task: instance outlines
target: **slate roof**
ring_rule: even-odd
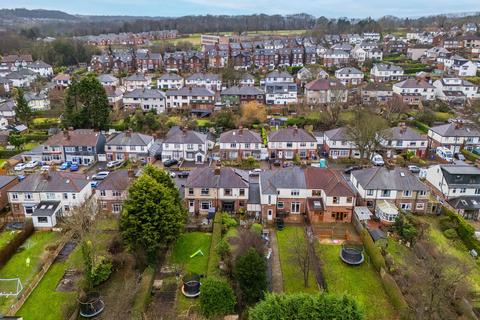
[[[278,170],[268,170],[264,171],[260,174],[260,178],[261,190],[262,194],[277,194],[277,189],[305,189],[306,185],[305,176],[302,169],[296,166],[292,167],[289,167]]]
[[[165,95],[161,90],[145,88],[139,89],[138,88],[124,94],[124,98],[136,98],[155,99],[165,99]]]
[[[131,76],[125,78],[125,81],[148,81],[148,80],[144,75],[139,73],[137,73],[130,75]]]
[[[207,167],[200,167],[202,168],[197,168],[191,172],[185,183],[185,188],[249,188],[249,179],[248,172],[239,169],[228,167],[222,167],[218,169]],[[216,170],[219,170],[219,174],[216,174]]]
[[[167,81],[170,80],[179,81],[183,80],[183,78],[177,74],[171,73],[173,74],[163,74],[159,79],[159,80],[163,80]]]
[[[421,135],[414,130],[408,127],[403,128],[399,127],[395,127],[387,129],[388,135],[388,140],[394,140],[415,141],[427,141],[427,137],[422,135]]]
[[[475,196],[471,197],[459,197],[451,199],[448,200],[448,203],[453,207],[458,210],[458,209],[469,210],[480,210],[480,196],[475,197]]]
[[[391,170],[383,167],[374,167],[353,171],[351,174],[356,178],[357,182],[361,185],[363,189],[368,190],[422,190],[427,191],[427,187],[414,175],[407,169],[403,168],[395,168]]]
[[[310,82],[306,84],[305,88],[308,90],[313,91],[321,91],[333,89],[342,90],[346,89],[345,88],[345,87],[339,80],[331,78],[326,78],[328,79],[320,78],[322,79],[317,79]]]
[[[100,182],[96,188],[98,190],[105,190],[122,191],[127,190],[131,183],[133,182],[134,178],[129,176],[128,170],[124,169],[116,170],[111,172],[105,179]]]
[[[85,175],[81,174],[56,171],[50,171],[47,178],[41,173],[35,173],[28,176],[18,184],[12,187],[8,192],[80,192],[86,186],[90,184],[90,182]]]
[[[306,184],[307,189],[319,189],[324,190],[327,196],[356,196],[354,191],[349,184],[342,175],[342,173],[338,171],[326,168],[307,167],[304,171],[305,178]]]
[[[59,207],[61,203],[61,201],[41,201],[37,206],[33,213],[32,212],[32,216],[42,217],[49,216],[53,216]]]
[[[98,81],[106,83],[110,82],[114,82],[118,81],[118,78],[112,75],[108,74],[102,74],[98,76],[97,77]]]
[[[181,89],[177,90],[169,90],[166,92],[166,96],[204,96],[211,97],[216,96],[214,92],[204,87],[199,87],[193,86],[191,87],[182,87]]]
[[[260,188],[259,183],[250,183],[249,188],[248,200],[247,203],[252,204],[261,204]]]
[[[185,79],[188,81],[220,81],[221,79],[219,75],[210,73],[205,74],[201,73],[195,73]]]
[[[16,176],[0,175],[0,189],[4,187],[16,179],[18,178]]]
[[[343,75],[356,74],[363,75],[363,72],[355,68],[351,67],[344,67],[346,68],[342,68],[335,71],[335,74]]]
[[[177,126],[173,126],[168,132],[163,142],[163,143],[186,144],[204,144],[207,139],[207,135],[196,131],[190,130],[182,130]]]
[[[325,136],[329,138],[331,140],[342,141],[346,141],[350,140],[347,133],[347,128],[345,127],[339,127],[341,128],[337,128],[329,130],[324,132]]]
[[[403,69],[399,66],[397,66],[393,64],[380,63],[382,64],[375,64],[374,66],[377,70],[382,71],[403,71]]]
[[[151,136],[135,132],[121,132],[112,136],[106,143],[108,145],[134,146],[147,146],[154,138]]]
[[[36,61],[31,63],[29,63],[27,67],[30,68],[52,68],[52,66],[48,64],[43,61],[39,60]]]
[[[424,80],[418,80],[413,78],[409,78],[409,79],[402,81],[398,83],[394,84],[394,86],[405,89],[410,89],[412,88],[417,89],[415,88],[422,89],[434,89],[435,87]]]
[[[316,139],[308,132],[303,129],[291,127],[283,128],[276,131],[271,132],[268,137],[268,142],[316,142]]]
[[[468,126],[463,125],[459,125],[455,123],[449,123],[447,124],[431,127],[430,130],[444,137],[475,137],[480,136],[480,132],[478,129]]]
[[[262,140],[259,134],[255,132],[248,129],[233,129],[235,130],[231,130],[224,132],[220,135],[219,142],[222,143],[262,143]]]
[[[271,72],[266,75],[266,78],[293,78],[293,76],[287,72],[281,71],[276,71],[276,70]]]
[[[16,105],[16,102],[13,100],[8,100],[4,102],[0,102],[0,112],[9,112],[13,111]]]
[[[256,87],[250,86],[233,86],[226,89],[221,92],[221,95],[264,95],[265,93],[264,91]]]

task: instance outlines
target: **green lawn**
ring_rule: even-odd
[[[0,248],[2,248],[10,242],[19,231],[11,230],[13,231],[6,230],[0,233]]]
[[[187,233],[181,235],[175,244],[171,253],[170,262],[184,268],[184,272],[191,272],[199,274],[206,274],[208,262],[209,248],[210,250],[211,235],[210,233],[195,232]],[[203,256],[199,255],[192,258],[189,257],[199,249],[203,251]]]
[[[348,266],[339,257],[341,246],[337,245],[319,245],[318,250],[319,256],[323,264],[323,270],[329,292],[337,294],[346,294],[355,299],[364,311],[365,319],[387,319],[395,319],[396,313],[385,292],[378,274],[374,269],[373,265],[366,262],[359,266]]]
[[[14,255],[0,271],[0,278],[20,278],[23,286],[26,287],[31,279],[37,272],[43,255],[47,246],[53,244],[59,237],[59,233],[49,232],[35,232],[22,246],[23,249]],[[4,298],[0,300],[0,312],[6,310],[9,306],[12,299]],[[27,259],[30,259],[30,263],[27,265]]]
[[[34,319],[36,314],[41,314],[43,320],[57,320],[66,318],[65,311],[75,307],[77,292],[60,292],[56,291],[56,287],[67,269],[80,268],[82,262],[82,258],[80,246],[77,246],[67,259],[66,261],[54,263],[50,268],[36,288],[19,311],[18,314],[26,320]]]
[[[309,284],[307,288],[304,287],[303,273],[299,267],[292,261],[290,251],[290,244],[294,238],[297,231],[299,235],[304,235],[303,228],[298,226],[288,226],[284,230],[276,232],[278,244],[279,255],[283,277],[284,288],[286,293],[297,292],[303,292],[314,293],[318,292],[318,287],[316,283],[313,267],[309,275]]]

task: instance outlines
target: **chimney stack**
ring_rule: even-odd
[[[214,174],[217,176],[219,176],[221,171],[221,166],[219,165],[217,165],[214,170]]]
[[[131,137],[132,129],[130,128],[128,129],[127,129],[125,134],[127,138],[128,137]]]
[[[240,135],[243,134],[243,126],[239,126],[239,130],[238,130]]]
[[[298,129],[297,125],[294,125],[293,128],[293,133],[296,134],[298,133]]]

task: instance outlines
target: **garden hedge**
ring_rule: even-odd
[[[480,156],[477,155],[465,149],[462,149],[461,152],[465,157],[466,159],[470,161],[475,162],[479,159],[480,159]]]
[[[31,220],[26,220],[24,224],[24,228],[20,232],[15,235],[13,239],[0,250],[0,267],[3,267],[16,252],[21,245],[33,234],[34,230],[33,224]]]
[[[221,242],[222,238],[222,212],[217,212],[214,219],[213,224],[212,238],[211,240],[209,257],[207,271],[207,276],[216,275],[220,258],[217,252],[217,245]]]
[[[443,206],[442,210],[442,214],[448,217],[457,224],[456,230],[461,240],[462,240],[469,250],[473,249],[479,253],[480,253],[480,242],[475,236],[475,231],[474,227],[469,224],[462,216],[455,212]]]
[[[401,314],[407,313],[408,305],[401,291],[393,277],[384,270],[382,269],[380,273],[381,279],[383,286],[393,305],[397,311]]]
[[[426,124],[417,120],[416,120],[412,123],[414,123],[415,127],[419,129],[421,131],[425,133],[428,133],[428,130],[431,128]]]
[[[386,269],[386,263],[384,258],[381,254],[380,250],[376,247],[370,235],[366,229],[363,229],[360,234],[366,251],[368,255],[369,255],[376,270],[379,272],[383,269]]]

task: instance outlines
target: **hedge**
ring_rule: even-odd
[[[155,268],[148,266],[142,274],[138,291],[136,293],[134,301],[132,319],[140,320],[143,319],[143,313],[145,312],[150,301],[152,287],[154,279],[155,273]]]
[[[419,129],[421,131],[425,133],[428,133],[428,130],[431,128],[426,124],[417,120],[416,120],[412,123],[414,123],[415,127]]]
[[[382,269],[380,273],[380,277],[384,288],[392,303],[396,310],[401,314],[406,313],[408,309],[408,305],[401,291],[393,277],[389,274],[383,269]]]
[[[466,159],[470,161],[475,162],[479,159],[480,159],[480,156],[477,155],[465,149],[462,149],[461,152],[465,157]]]
[[[14,156],[24,151],[23,149],[17,149],[13,150],[0,150],[0,158],[2,159],[6,159]]]
[[[366,229],[363,229],[360,234],[367,253],[369,255],[376,270],[379,272],[383,269],[386,269],[386,263],[380,251],[375,245],[370,235]]]
[[[16,252],[21,245],[33,234],[34,230],[33,224],[31,220],[26,220],[23,228],[21,232],[17,233],[11,241],[0,250],[0,268],[3,267]]]
[[[456,230],[461,240],[462,240],[469,250],[473,249],[479,253],[480,253],[480,242],[475,236],[475,231],[474,227],[469,224],[462,216],[455,212],[445,207],[442,207],[442,214],[448,217],[457,224]]]
[[[220,259],[216,249],[218,245],[222,239],[222,212],[217,212],[214,219],[213,224],[212,238],[211,240],[209,257],[207,271],[207,276],[216,275]]]

